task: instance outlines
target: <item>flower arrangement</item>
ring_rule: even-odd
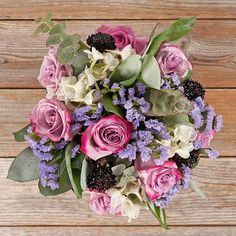
[[[49,48],[48,54],[44,57],[38,78],[41,85],[46,88],[46,96],[33,109],[30,115],[30,124],[14,134],[16,142],[26,141],[29,146],[16,157],[9,170],[8,178],[20,182],[35,180],[39,179],[39,192],[45,196],[53,196],[72,190],[78,199],[87,194],[90,196],[89,205],[92,210],[100,215],[126,216],[130,220],[138,217],[140,210],[149,209],[158,220],[162,228],[167,228],[165,209],[176,194],[181,190],[191,187],[202,196],[203,194],[191,177],[192,169],[198,165],[201,154],[214,159],[220,155],[209,147],[212,139],[222,128],[222,116],[216,116],[213,107],[204,102],[205,90],[200,83],[192,79],[192,65],[179,47],[171,42],[178,40],[187,34],[195,24],[195,17],[178,20],[158,35],[155,35],[156,26],[149,38],[137,37],[131,28],[123,26],[102,25],[83,42],[78,34],[69,34],[65,33],[66,24],[53,22],[50,12],[46,17],[35,19],[39,25],[35,33],[48,33],[46,44]]]

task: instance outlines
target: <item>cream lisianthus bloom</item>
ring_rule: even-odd
[[[194,141],[196,138],[197,133],[194,127],[192,126],[181,124],[179,124],[175,126],[174,133],[174,140],[175,142],[180,141],[184,143],[187,143],[191,141]]]
[[[91,51],[89,50],[84,50],[85,53],[88,54],[88,58],[89,58],[91,63],[90,68],[94,68],[93,67],[96,63],[97,61],[102,60],[103,60],[104,57],[102,53],[97,50],[93,47],[92,47]]]
[[[107,50],[110,52],[116,55],[120,55],[120,56],[122,60],[123,61],[133,54],[135,54],[135,51],[132,47],[130,43],[129,45],[128,45],[121,50],[122,51],[116,50]]]

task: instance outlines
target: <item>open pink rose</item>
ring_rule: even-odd
[[[173,161],[167,161],[162,165],[155,165],[154,161],[152,160],[146,163],[142,162],[140,158],[138,158],[135,163],[135,167],[140,178],[142,183],[142,186],[149,200],[154,201],[158,199],[159,199],[171,189],[182,177],[181,173],[178,169],[177,164]]]
[[[124,26],[115,26],[107,25],[103,25],[97,29],[97,32],[100,32],[112,35],[115,40],[115,44],[117,48],[121,50],[127,46],[127,45],[131,44],[132,48],[134,48],[135,49],[137,54],[142,54],[144,51],[146,47],[148,42],[148,38],[146,37],[136,37],[132,29],[128,27]]]
[[[71,134],[70,127],[71,117],[69,112],[64,104],[64,103],[58,101],[54,99],[41,99],[38,104],[34,107],[30,116],[30,119],[33,130],[39,137],[44,138],[48,138],[55,142],[60,141],[63,137],[66,141],[71,139]]]
[[[176,45],[172,45],[168,43],[163,43],[156,57],[162,74],[164,76],[166,76],[174,74],[178,75],[180,78],[184,78],[187,74],[189,69],[193,69],[191,64],[186,57],[179,47]]]
[[[41,85],[45,87],[50,93],[55,93],[57,89],[60,82],[62,76],[70,76],[72,73],[72,68],[68,65],[60,65],[56,58],[57,50],[56,48],[50,48],[47,56],[45,56],[40,69],[40,73],[38,77],[38,79]]]
[[[208,148],[210,145],[211,141],[214,137],[216,133],[216,131],[215,130],[211,130],[208,132],[198,132],[196,139],[196,141],[197,141],[201,144],[201,148]]]
[[[116,115],[112,115],[103,118],[96,123],[89,126],[83,133],[81,139],[81,151],[91,158],[96,160],[102,157],[116,153],[123,149],[125,145],[130,139],[132,128],[132,124]]]

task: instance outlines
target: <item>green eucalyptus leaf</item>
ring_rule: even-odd
[[[35,19],[35,23],[39,23],[44,19],[42,17],[38,17]]]
[[[65,29],[66,28],[66,24],[64,22],[60,24],[58,24],[52,25],[54,26],[50,29],[49,34],[51,35],[58,34],[62,33]]]
[[[180,19],[176,21],[169,27],[163,32],[155,37],[153,39],[147,51],[147,55],[148,54],[155,56],[160,46],[163,42],[169,42],[178,40],[184,36],[189,32],[191,31],[196,21],[196,18],[194,17],[189,17],[191,18]]]
[[[164,229],[168,229],[168,227],[166,223],[166,217],[165,210],[155,205],[155,203],[151,202],[147,202],[149,208],[152,213],[156,218],[159,222],[161,227]]]
[[[9,169],[7,178],[18,182],[25,182],[35,180],[39,178],[39,158],[34,155],[32,149],[29,147],[28,147],[19,154],[12,163]]]
[[[73,44],[73,40],[72,36],[66,35],[63,36],[63,40],[60,44],[59,47],[63,49],[64,48],[70,47],[71,45],[71,48]]]
[[[41,23],[37,28],[35,31],[35,34],[42,33],[47,33],[50,29],[50,27],[45,23]]]
[[[131,79],[138,74],[139,74],[141,67],[142,63],[141,62],[141,56],[136,54],[130,56],[119,65],[112,74],[110,78],[110,83],[119,82],[129,80]]]
[[[89,61],[87,54],[82,51],[79,52],[79,53],[74,56],[70,62],[73,68],[74,72],[74,73],[77,77],[85,68]]]
[[[53,34],[55,35],[50,35],[47,40],[46,42],[46,46],[49,47],[49,46],[59,44],[61,41],[61,35],[59,34]]]
[[[161,80],[161,76],[159,66],[154,56],[150,54],[146,54],[144,58],[141,70],[140,80],[145,83],[145,84],[151,88],[156,89],[160,89]]]
[[[67,145],[65,154],[66,166],[68,174],[71,184],[73,190],[75,194],[78,199],[81,198],[82,194],[82,191],[80,183],[80,177],[81,171],[77,169],[72,170],[71,155],[72,155],[71,153],[73,145],[72,143],[71,143]]]
[[[67,64],[74,56],[75,52],[73,48],[71,47],[67,47],[65,48],[59,47],[57,53],[57,58],[60,64]]]
[[[13,133],[15,141],[20,142],[21,142],[25,141],[24,136],[26,133],[27,135],[27,129],[28,129],[30,125],[28,125],[26,126],[20,130],[16,132]]]
[[[72,189],[69,177],[67,171],[66,166],[64,161],[63,161],[60,166],[59,186],[59,188],[52,191],[50,187],[44,187],[39,183],[38,185],[40,193],[45,196],[55,196],[66,192]]]
[[[108,95],[110,94],[105,94],[104,96],[103,94],[102,101],[103,105],[106,111],[109,112],[113,113],[121,117],[123,116],[123,113],[121,109],[117,106],[115,106],[112,102],[112,98]]]

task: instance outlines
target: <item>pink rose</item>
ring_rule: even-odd
[[[120,205],[116,207],[113,210],[111,207],[111,198],[108,194],[104,193],[94,192],[90,192],[90,198],[89,205],[91,209],[99,215],[121,215],[121,209]]]
[[[103,193],[91,192],[90,197],[89,205],[91,209],[99,215],[108,215],[110,211],[110,204],[111,200],[110,196],[105,193]]]
[[[131,135],[132,127],[131,123],[130,123],[116,115],[112,115],[103,118],[96,123],[89,126],[83,133],[81,139],[81,151],[91,158],[96,160],[102,157],[116,153],[123,149],[125,145],[129,140]]]
[[[60,141],[63,137],[66,141],[71,139],[71,135],[70,128],[71,117],[69,112],[64,104],[64,103],[58,101],[54,99],[42,99],[33,109],[31,115],[30,114],[30,119],[33,130],[39,137],[44,138],[48,138],[55,142]]]
[[[140,158],[136,160],[135,166],[142,183],[142,186],[149,200],[154,201],[158,199],[159,199],[171,189],[182,177],[181,173],[178,169],[177,164],[173,161],[167,161],[162,165],[155,165],[154,161],[152,160],[146,163],[142,162]]]
[[[163,43],[156,57],[162,74],[163,76],[167,76],[173,74],[177,74],[180,78],[184,78],[187,74],[189,69],[193,69],[191,64],[181,50],[177,45],[172,45],[168,43]]]
[[[196,141],[197,141],[201,144],[201,148],[208,148],[210,145],[211,141],[214,137],[216,133],[216,131],[214,130],[212,130],[208,132],[198,132],[196,139]]]
[[[72,68],[68,65],[60,65],[56,58],[57,50],[56,48],[50,48],[47,56],[45,56],[40,69],[40,73],[38,77],[38,79],[41,85],[45,87],[49,91],[54,93],[57,89],[60,82],[62,76],[70,76],[72,73]]]
[[[148,42],[148,38],[144,37],[135,37],[135,35],[132,29],[128,27],[124,26],[115,26],[107,25],[103,25],[97,29],[97,32],[100,32],[112,35],[115,40],[115,44],[117,48],[121,50],[128,45],[131,44],[132,48],[136,49],[136,53],[141,54],[143,53],[146,47]]]

